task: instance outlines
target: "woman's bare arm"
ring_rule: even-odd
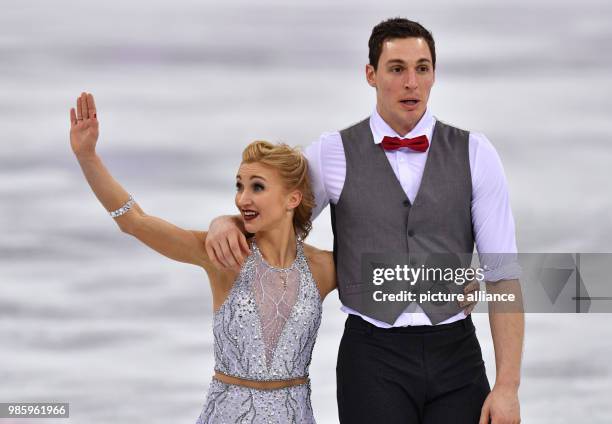
[[[327,295],[336,288],[336,275],[332,252],[319,249],[307,244],[304,244],[304,252],[307,258],[314,279],[318,287],[321,300],[324,300]]]
[[[117,209],[124,205],[129,198],[129,194],[112,176],[102,162],[95,149],[99,133],[99,125],[93,94],[82,93],[77,100],[77,111],[73,107],[70,111],[70,139],[71,147],[80,165],[86,179],[97,198],[109,212]],[[132,235],[145,244],[163,255],[178,261],[201,266],[208,270],[212,265],[208,258],[204,244],[206,237],[206,232],[185,230],[159,218],[145,214],[138,204],[134,204],[130,210],[122,215],[115,218],[116,223],[122,231]]]

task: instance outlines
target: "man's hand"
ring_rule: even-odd
[[[479,424],[517,424],[521,422],[520,415],[520,408],[518,396],[518,391],[516,386],[508,385],[498,385],[496,384],[485,400],[480,417]]]
[[[239,271],[246,258],[251,253],[245,236],[241,227],[237,221],[239,218],[231,216],[223,216],[215,218],[211,223],[205,242],[205,248],[210,259],[219,270],[231,269],[237,272]]]
[[[458,302],[459,306],[463,309],[465,316],[469,315],[473,310],[478,302],[475,300],[471,302],[467,300],[467,296],[471,293],[473,297],[478,290],[479,292],[480,286],[478,280],[472,280],[469,284],[465,285],[464,289],[464,293],[466,300]]]

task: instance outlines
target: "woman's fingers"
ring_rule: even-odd
[[[87,101],[87,96],[85,92],[84,91],[81,95],[80,100],[81,101],[82,113],[83,119],[89,119],[89,115]]]
[[[89,115],[89,117],[93,119],[97,117],[96,109],[93,95],[90,93],[88,94],[87,95],[87,104]]]
[[[77,120],[76,113],[74,108],[71,108],[70,111],[70,118],[71,126],[73,126],[77,124]]]
[[[77,97],[76,101],[77,107],[77,115],[76,113],[77,119],[79,121],[83,119],[81,102],[80,99],[80,97]]]
[[[71,122],[78,121],[75,124],[82,120],[92,119],[97,118],[97,113],[94,98],[92,94],[88,93],[82,92],[80,96],[76,99],[76,115],[75,119],[72,119]]]

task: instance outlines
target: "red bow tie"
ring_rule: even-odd
[[[407,147],[413,150],[420,152],[424,152],[428,149],[429,145],[428,139],[426,135],[422,135],[414,138],[406,138],[404,139],[396,137],[391,137],[385,136],[382,141],[382,146],[384,150],[396,150],[402,147]]]

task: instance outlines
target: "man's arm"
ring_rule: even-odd
[[[508,423],[515,424],[520,422],[520,408],[518,396],[518,390],[520,383],[520,374],[524,333],[524,318],[522,297],[519,280],[504,280],[494,283],[487,282],[487,293],[514,295],[514,302],[489,302],[489,321],[494,345],[496,364],[496,378],[495,385],[485,401],[481,413],[480,424],[504,424]]]
[[[308,162],[309,177],[312,191],[315,199],[315,206],[312,211],[312,215],[311,220],[314,221],[330,202],[329,196],[325,184],[324,161],[324,143],[330,144],[326,140],[327,134],[323,134],[318,141],[314,142],[304,149],[303,153]]]
[[[518,388],[520,380],[520,367],[524,328],[524,320],[519,282],[520,268],[516,261],[516,249],[515,227],[511,209],[507,182],[501,161],[494,147],[484,135],[477,133],[470,133],[470,163],[472,174],[472,215],[476,246],[480,257],[480,262],[485,271],[484,275],[488,293],[499,293],[514,294],[517,300],[512,303],[503,302],[497,303],[489,302],[489,318],[495,351],[496,365],[496,384],[483,405],[480,424],[488,424],[490,418],[494,424],[520,422],[520,411],[518,399]]]
[[[520,284],[518,280],[504,280],[494,283],[487,283],[487,292],[495,294],[505,293],[514,295],[515,301],[499,303],[495,302],[489,302],[489,318],[492,336],[494,344],[496,361],[496,384],[512,385],[518,388],[520,381],[520,370],[524,332],[524,317]]]
[[[205,249],[210,260],[217,269],[231,269],[237,272],[250,253],[250,249],[246,239],[247,234],[244,227],[244,223],[240,215],[227,215],[214,218],[211,222],[209,231],[205,240]]]
[[[211,221],[205,244],[205,248],[209,258],[218,269],[228,269],[239,270],[250,252],[241,215],[221,216]],[[322,147],[328,134],[323,134],[320,139],[306,148],[303,153],[308,162],[309,175],[316,205],[313,211],[312,219],[313,221],[330,201],[325,188],[322,161]]]

